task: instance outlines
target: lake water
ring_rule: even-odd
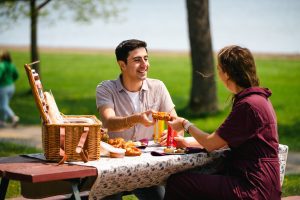
[[[39,24],[38,41],[39,46],[64,47],[113,48],[123,40],[131,38],[137,38],[147,41],[150,50],[162,50],[189,51],[189,45],[186,6],[185,0],[127,0],[126,4],[122,2],[121,6],[128,8],[120,13],[120,19],[116,21],[107,23],[102,20],[96,19],[90,25],[76,23],[70,20],[61,20],[52,25],[41,20]],[[210,20],[213,46],[214,50],[218,50],[226,45],[235,44],[245,46],[254,52],[271,53],[300,53],[300,1],[296,0],[210,0]],[[30,42],[29,19],[24,19],[10,29],[0,33],[0,45],[28,45]]]

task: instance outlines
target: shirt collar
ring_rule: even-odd
[[[237,94],[235,96],[235,101],[237,101],[245,97],[250,95],[255,94],[262,96],[266,98],[269,98],[271,96],[272,92],[268,88],[254,87],[250,87],[248,88],[247,88],[243,90]]]
[[[124,91],[126,90],[123,85],[121,79],[122,79],[122,75],[121,73],[116,81],[117,90],[120,92],[123,90]],[[144,90],[148,90],[149,88],[148,82],[146,78],[143,82],[142,86],[141,91]]]

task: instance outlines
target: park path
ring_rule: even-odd
[[[8,141],[26,145],[42,149],[41,134],[41,126],[38,125],[34,126],[27,126],[21,125],[16,128],[6,127],[8,128],[0,128],[0,141]],[[290,150],[288,154],[287,164],[286,169],[286,173],[289,174],[300,174],[300,152],[294,152]]]

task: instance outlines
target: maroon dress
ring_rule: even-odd
[[[165,199],[201,199],[232,200],[236,199],[279,200],[281,195],[279,160],[278,159],[278,143],[277,122],[275,113],[271,103],[268,99],[272,92],[267,89],[256,87],[252,87],[244,90],[236,95],[231,112],[227,118],[217,130],[216,133],[228,143],[230,150],[225,160],[224,170],[216,174],[205,175],[191,171],[173,175],[167,180]]]

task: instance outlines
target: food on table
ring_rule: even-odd
[[[128,156],[140,156],[141,154],[141,150],[136,147],[129,147],[125,148],[126,150],[125,155]]]
[[[124,154],[110,152],[110,155],[108,155],[112,158],[122,158],[126,155],[123,153]]]
[[[171,119],[170,113],[164,112],[153,112],[152,115],[153,119],[157,120],[161,120],[170,121]]]
[[[168,154],[168,153],[171,154],[181,154],[185,153],[185,149],[181,148],[167,147],[165,149],[164,147],[164,152]]]
[[[140,147],[145,147],[146,148],[147,147],[149,142],[148,139],[141,139],[141,140],[133,142],[135,146],[135,147],[142,148]]]
[[[102,154],[107,155],[109,154],[110,157],[124,157],[125,155],[126,150],[121,148],[117,148],[109,144],[102,141],[100,141],[100,150]]]
[[[122,138],[115,138],[113,139],[109,139],[108,142],[111,145],[117,148],[121,148],[126,150],[125,155],[128,156],[137,156],[141,155],[141,150],[137,148],[136,147],[135,143],[132,141],[127,141],[127,142]]]
[[[165,153],[174,153],[175,152],[175,148],[170,147],[172,148],[166,147],[164,150]]]
[[[108,143],[109,137],[108,132],[107,134],[107,129],[102,128],[100,129],[101,131],[101,141]]]
[[[142,146],[142,143],[140,141],[136,141],[135,143],[134,141],[134,145],[137,146],[135,147]]]
[[[113,139],[109,139],[108,142],[109,144],[117,148],[122,148],[123,144],[124,142],[125,144],[125,140],[122,138],[115,138]]]
[[[175,153],[185,153],[185,149],[179,148],[175,150]]]

